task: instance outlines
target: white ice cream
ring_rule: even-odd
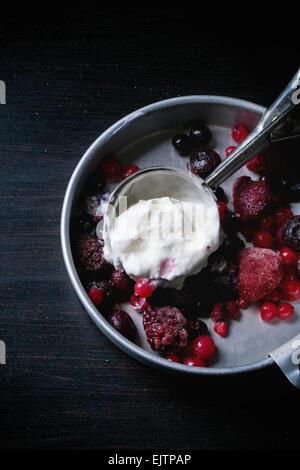
[[[180,200],[172,197],[164,197],[146,200],[141,200],[127,209],[113,220],[108,233],[104,234],[104,257],[118,269],[123,268],[129,276],[135,279],[147,278],[152,279],[161,279],[171,282],[176,287],[180,287],[185,277],[197,273],[206,266],[209,255],[218,248],[220,241],[220,223],[217,205],[204,189],[203,195],[195,201]]]

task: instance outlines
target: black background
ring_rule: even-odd
[[[294,430],[299,420],[299,395],[275,367],[245,376],[225,379],[185,381],[164,375],[139,364],[112,345],[97,329],[81,306],[71,287],[62,260],[59,237],[59,219],[65,188],[74,168],[85,150],[99,134],[115,121],[135,109],[161,99],[188,94],[215,94],[239,97],[268,106],[299,67],[299,48],[296,39],[291,36],[283,43],[275,28],[271,37],[258,25],[242,25],[237,34],[237,21],[224,18],[222,34],[218,24],[188,6],[187,10],[132,7],[124,9],[104,7],[92,10],[86,7],[53,9],[43,6],[30,15],[25,5],[21,11],[11,4],[9,11],[1,17],[0,79],[7,85],[7,104],[0,107],[1,119],[1,289],[0,338],[7,344],[7,364],[0,366],[0,448],[60,448],[211,449],[290,449],[297,448],[299,433]]]

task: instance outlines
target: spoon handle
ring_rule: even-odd
[[[211,188],[215,188],[219,185],[239,169],[255,155],[269,145],[271,133],[281,125],[295,109],[300,104],[300,93],[297,89],[300,85],[300,68],[282,92],[265,112],[257,125],[244,141],[205,179],[204,183]]]

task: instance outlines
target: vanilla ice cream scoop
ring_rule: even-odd
[[[124,269],[128,275],[134,279],[146,278],[162,282],[166,281],[174,287],[180,287],[186,277],[197,273],[206,266],[209,255],[217,249],[220,243],[220,224],[218,208],[212,193],[202,184],[202,180],[183,171],[164,168],[152,168],[142,172],[134,179],[134,186],[130,180],[122,183],[117,195],[113,194],[104,219],[104,257],[118,269]]]

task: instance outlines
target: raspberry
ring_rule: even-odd
[[[137,330],[134,323],[128,313],[122,310],[114,310],[108,318],[109,323],[120,333],[128,339],[132,340],[136,337]]]
[[[120,162],[117,158],[116,158],[112,156],[108,157],[105,157],[102,161],[100,165],[100,169],[102,173],[108,180],[113,181],[117,181],[121,179],[122,173],[122,166]]]
[[[134,293],[138,296],[145,298],[147,298],[151,296],[154,291],[154,287],[151,281],[146,279],[141,279],[135,283],[134,289]]]
[[[127,165],[126,165],[123,171],[123,179],[125,179],[135,173],[140,170],[138,166],[134,164],[129,164]]]
[[[230,212],[227,207],[227,206],[224,202],[220,201],[217,202],[219,213],[219,214],[221,222],[225,221],[226,220],[230,217]]]
[[[277,308],[277,315],[280,319],[285,320],[286,320],[292,317],[294,313],[294,307],[290,304],[286,302],[281,302]]]
[[[237,124],[232,130],[232,137],[235,142],[240,143],[249,135],[249,131],[244,125],[240,124]]]
[[[208,150],[204,150],[194,153],[190,158],[190,170],[196,175],[204,179],[210,172],[216,168],[216,167],[221,161],[220,157],[218,153],[212,150],[206,149]]]
[[[211,316],[212,320],[216,323],[221,322],[225,317],[225,312],[226,314],[224,303],[220,302],[217,302],[214,306],[212,312],[211,311]]]
[[[127,275],[125,271],[114,270],[111,275],[110,280],[111,283],[117,293],[122,297],[124,297],[129,296],[132,291],[133,285],[131,278]]]
[[[279,288],[275,289],[271,292],[265,297],[265,300],[275,304],[278,304],[280,302],[281,298],[281,293],[279,289],[277,289]]]
[[[254,234],[253,240],[253,244],[255,247],[264,248],[271,248],[273,244],[273,239],[269,232],[265,231],[259,231]]]
[[[95,288],[91,288],[88,292],[88,295],[90,299],[96,307],[97,306],[103,302],[103,297],[104,299],[103,292],[100,290]]]
[[[149,305],[146,299],[141,297],[139,297],[134,294],[133,294],[130,299],[130,302],[133,307],[134,308],[140,312],[142,312],[146,310],[149,306]]]
[[[300,252],[300,216],[291,216],[285,223],[282,228],[282,238],[284,242],[288,247],[297,252]]]
[[[255,301],[263,298],[276,288],[282,280],[282,270],[279,255],[270,249],[256,248],[245,248],[240,254],[240,259],[238,281],[240,296],[247,301]]]
[[[277,315],[277,306],[274,304],[270,302],[264,302],[260,309],[261,317],[263,321],[268,322],[273,320]]]
[[[282,264],[287,265],[294,265],[296,262],[298,258],[298,257],[297,253],[296,253],[289,248],[288,247],[284,247],[280,250],[279,254],[281,259]]]
[[[196,357],[200,359],[208,359],[214,354],[215,348],[215,344],[213,340],[210,336],[204,335],[200,335],[193,340],[192,347],[193,352]]]
[[[106,261],[103,256],[103,245],[98,239],[86,234],[80,236],[77,240],[75,250],[75,255],[77,259],[79,265],[78,267],[80,272],[102,272],[109,265]]]
[[[174,362],[179,363],[181,362],[179,357],[177,355],[173,354],[170,354],[166,356],[165,357],[166,360]]]
[[[205,362],[203,360],[193,356],[189,357],[184,361],[184,364],[188,366],[201,367],[206,367]]]
[[[187,322],[180,310],[175,307],[171,307],[165,306],[166,307],[150,308],[143,313],[143,323],[147,339],[148,342],[153,350],[157,351],[170,353],[186,347],[188,342],[188,337]]]
[[[270,209],[274,203],[274,199],[270,191],[270,189],[267,183],[263,181],[253,181],[250,177],[242,176],[235,180],[233,187],[233,202],[235,211],[243,221],[254,220],[263,217]]]
[[[226,336],[228,331],[228,327],[227,323],[223,322],[219,322],[214,325],[214,331],[219,335],[222,337],[224,337]]]
[[[282,298],[287,301],[296,301],[300,299],[300,283],[297,281],[292,280],[290,281],[283,281],[280,286],[282,295]]]
[[[278,227],[282,227],[285,223],[288,220],[294,215],[292,211],[287,207],[279,207],[276,211],[275,215],[276,221],[276,223]]]
[[[238,303],[235,301],[227,301],[225,304],[225,308],[226,312],[231,318],[236,319],[238,318],[240,312]]]
[[[250,171],[260,175],[265,173],[267,170],[266,163],[263,155],[259,154],[258,154],[249,161],[246,165],[247,169]]]

